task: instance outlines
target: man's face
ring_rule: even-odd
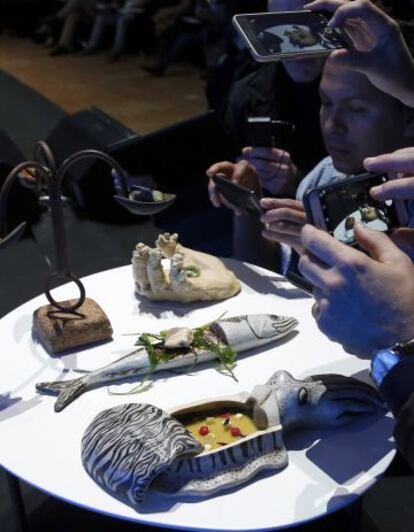
[[[336,169],[347,174],[354,174],[363,171],[363,160],[367,157],[390,152],[405,146],[407,140],[404,136],[404,125],[405,121],[403,107],[398,101],[375,88],[363,75],[352,71],[331,66],[328,60],[323,74],[320,87],[321,100],[320,121],[324,140],[327,151],[332,158]]]

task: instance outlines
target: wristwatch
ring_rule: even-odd
[[[414,336],[412,338],[402,342],[397,343],[388,348],[382,349],[377,351],[371,361],[371,377],[378,389],[380,388],[384,379],[391,369],[407,357],[414,355]]]

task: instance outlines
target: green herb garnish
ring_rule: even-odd
[[[140,385],[134,388],[129,392],[118,394],[110,392],[115,395],[126,395],[134,393],[139,393],[148,389],[152,384],[150,377],[157,367],[159,363],[166,363],[183,353],[180,350],[168,351],[164,349],[164,341],[168,334],[168,330],[163,330],[159,334],[145,333],[140,335],[135,345],[143,347],[147,351],[149,362],[149,367]],[[193,340],[191,346],[194,349],[198,349],[215,353],[220,362],[218,371],[230,376],[237,382],[238,381],[233,371],[236,365],[236,361],[237,353],[227,344],[217,339],[216,341],[205,337],[212,323],[222,318],[224,313],[220,318],[193,330]],[[199,358],[197,353],[191,352],[194,357],[194,361],[186,372],[192,370],[198,362]]]
[[[205,332],[209,329],[209,325],[192,330],[193,332],[193,338],[192,347],[207,350],[216,354],[220,362],[219,371],[226,373],[232,377],[237,383],[238,381],[233,371],[236,365],[236,360],[237,354],[229,345],[217,340],[216,342],[204,337]]]
[[[188,266],[183,268],[186,274],[186,277],[191,278],[195,278],[200,277],[201,273],[199,268],[195,266]]]

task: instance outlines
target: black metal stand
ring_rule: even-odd
[[[16,530],[19,532],[28,532],[29,528],[24,506],[23,499],[19,482],[17,478],[11,474],[5,471],[7,481],[9,489],[12,505],[14,515],[16,523]]]

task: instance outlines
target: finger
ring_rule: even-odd
[[[403,260],[409,260],[407,256],[396,246],[389,236],[382,232],[369,229],[359,224],[355,224],[354,229],[355,240],[376,260],[383,263],[391,263],[395,264],[399,263]]]
[[[260,176],[265,183],[270,184],[273,182],[282,183],[286,183],[290,180],[292,173],[292,167],[288,165],[279,163],[271,163],[273,169],[272,173],[264,173]]]
[[[307,224],[302,228],[301,239],[302,245],[316,258],[327,266],[332,266],[346,258],[350,261],[354,258],[358,259],[360,254],[359,252],[334,239],[331,235],[308,224]]]
[[[399,150],[395,152],[367,158],[364,161],[364,166],[368,171],[377,172],[400,172],[414,175],[414,148]]]
[[[292,209],[296,211],[304,213],[304,209],[303,204],[301,201],[285,198],[282,199],[278,198],[261,198],[260,203],[261,207],[266,210],[283,208],[287,208]]]
[[[351,2],[340,2],[342,3],[336,2],[337,8],[328,24],[331,27],[336,27],[344,25],[347,19],[352,18],[361,18],[369,27],[373,28],[387,24],[388,17],[383,12],[370,2],[355,0]],[[331,12],[332,12],[333,5],[325,8]],[[327,2],[331,4],[333,2]]]
[[[213,206],[217,208],[221,206],[220,194],[218,193],[214,183],[210,178],[208,186],[208,191],[210,200],[213,205]]]
[[[282,235],[286,235],[295,236],[300,242],[300,233],[303,225],[299,224],[285,221],[280,221],[278,222],[270,222],[265,224],[266,230],[272,232]]]
[[[278,176],[280,168],[280,164],[272,161],[255,158],[248,158],[247,160],[256,170],[261,177],[266,179],[271,180]]]
[[[222,173],[226,177],[230,179],[232,175],[234,170],[235,164],[232,163],[227,161],[222,161],[224,162],[219,162],[214,164],[207,169],[206,173],[208,177],[212,177],[214,175],[218,173]]]
[[[331,13],[335,12],[340,6],[344,4],[346,0],[315,0],[315,1],[305,4],[304,7],[305,10],[309,10],[320,11],[320,10],[327,11]]]
[[[232,181],[238,183],[251,189],[258,189],[258,179],[255,172],[254,168],[245,160],[241,160],[235,165],[232,177]]]
[[[279,223],[290,222],[298,226],[298,230],[299,232],[306,223],[306,216],[303,212],[296,210],[288,208],[278,208],[269,210],[262,215],[260,219],[262,223],[274,224]]]
[[[301,255],[304,251],[302,245],[301,247],[300,239],[297,237],[284,234],[279,234],[272,231],[263,230],[262,235],[265,239],[270,241],[288,245],[288,246],[292,247]]]
[[[274,162],[279,162],[291,156],[287,152],[278,148],[260,147],[247,147],[242,150],[243,155],[250,158],[254,158],[273,161]]]
[[[305,247],[305,252],[301,256],[298,264],[298,268],[302,275],[312,284],[321,291],[317,293],[318,297],[318,301],[322,299],[327,283],[329,276],[329,269],[326,264],[320,261],[314,256],[308,253]]]
[[[410,257],[413,262],[414,260],[414,229],[410,228],[400,228],[395,230],[391,236],[392,241],[405,253]]]
[[[405,177],[392,180],[370,189],[370,193],[371,197],[377,200],[399,199],[404,200],[410,200],[414,199],[414,177]]]

